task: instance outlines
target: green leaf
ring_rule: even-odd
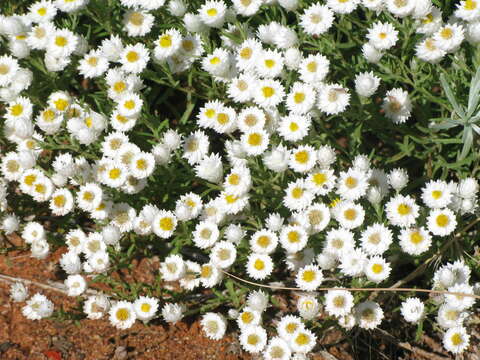
[[[468,106],[467,112],[467,116],[469,119],[476,109],[480,100],[480,66],[472,80],[469,93]]]
[[[460,125],[462,124],[457,121],[449,119],[448,119],[443,122],[430,125],[429,127],[434,130],[438,130],[449,129]]]
[[[459,157],[459,161],[465,158],[468,154],[472,146],[473,140],[473,134],[472,127],[469,126],[464,128],[463,137],[462,135],[463,148],[461,153]]]
[[[453,107],[458,116],[462,118],[465,122],[466,117],[463,109],[457,102],[454,96],[450,86],[447,81],[444,74],[440,74],[440,79],[442,86],[449,101]]]

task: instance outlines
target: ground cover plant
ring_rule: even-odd
[[[129,329],[136,321],[176,323],[185,317],[200,317],[205,336],[219,341],[229,329],[239,329],[239,340],[245,351],[271,359],[305,359],[315,348],[318,336],[331,327],[368,334],[391,318],[413,340],[425,332],[442,336],[444,349],[455,355],[469,351],[476,302],[480,296],[478,179],[480,120],[480,1],[411,0],[240,0],[224,1],[140,0],[68,0],[4,1],[0,4],[1,195],[1,230],[6,237],[17,232],[34,258],[43,259],[60,247],[67,248],[58,263],[67,293],[81,302],[80,314],[91,319],[107,318],[118,329]],[[11,300],[24,303],[23,315],[33,321],[62,314],[45,295],[32,291],[21,281],[12,283]],[[134,259],[159,257],[161,268],[154,283],[136,283],[111,277],[112,272],[131,268]],[[5,242],[3,253],[19,249]]]

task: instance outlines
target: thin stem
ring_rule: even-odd
[[[416,292],[429,293],[441,295],[450,295],[468,297],[472,297],[476,299],[480,299],[479,295],[456,292],[445,291],[425,289],[411,288],[353,288],[331,287],[322,287],[315,290],[318,291],[342,290],[351,291],[361,291],[378,292],[376,291],[385,292]],[[249,281],[223,270],[220,270],[225,274],[237,280],[254,286],[273,289],[276,290],[304,291],[300,288],[287,287],[271,285],[267,285]]]

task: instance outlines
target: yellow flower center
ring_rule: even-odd
[[[62,111],[63,111],[67,108],[69,104],[67,100],[60,98],[55,101],[54,100],[54,104],[57,110]]]
[[[410,241],[414,244],[418,244],[422,242],[423,240],[423,236],[417,231],[415,231],[410,234]]]
[[[210,266],[208,265],[203,265],[201,269],[201,277],[204,278],[209,278],[212,274],[212,270]]]
[[[213,65],[219,64],[221,62],[220,58],[215,56],[216,57],[214,57],[210,59],[210,63]]]
[[[337,307],[343,307],[345,304],[345,298],[342,296],[335,296],[333,300],[333,304]]]
[[[217,117],[217,121],[222,125],[224,125],[228,123],[229,121],[229,116],[227,114],[223,113],[219,113]]]
[[[309,72],[313,72],[312,73],[317,71],[317,63],[313,61],[309,63],[308,63],[306,67]]]
[[[241,50],[239,54],[242,59],[250,59],[252,55],[253,52],[251,48],[246,47]]]
[[[159,224],[160,228],[164,231],[169,231],[173,230],[174,224],[173,220],[169,217],[165,217],[161,219],[160,218]]]
[[[124,106],[126,109],[131,110],[135,108],[135,102],[132,100],[128,100],[124,102]]]
[[[98,62],[98,58],[96,57],[90,57],[87,61],[89,65],[93,67],[97,66]]]
[[[289,242],[292,243],[298,243],[300,240],[300,235],[295,231],[290,231],[287,236]]]
[[[382,33],[378,33],[380,34],[378,35],[381,40],[382,38],[382,40],[386,38],[387,36],[388,35],[384,32],[380,32]]]
[[[463,340],[460,334],[458,333],[456,333],[451,336],[452,345],[457,346],[463,343]]]
[[[300,93],[298,92],[294,94],[294,101],[297,105],[298,104],[302,103],[305,99],[305,97],[306,97],[304,93]]]
[[[159,41],[159,45],[163,48],[168,48],[172,46],[172,40],[170,35],[168,34],[164,34],[166,35],[161,36]]]
[[[303,189],[302,189],[298,187],[297,187],[292,190],[292,197],[296,199],[298,199],[302,197],[303,195]]]
[[[228,183],[232,185],[238,185],[240,181],[240,176],[236,174],[231,174],[228,178]]]
[[[297,330],[298,326],[296,323],[290,323],[286,325],[285,330],[288,331],[286,332],[291,334],[293,333]]]
[[[318,172],[320,173],[315,173],[313,176],[313,181],[317,186],[321,186],[322,185],[327,181],[327,177],[326,174],[322,173]]]
[[[45,16],[47,13],[47,9],[44,7],[40,8],[37,11],[37,13],[41,16]]]
[[[262,88],[262,92],[264,97],[266,98],[270,98],[271,97],[275,94],[275,90],[272,87],[266,86]]]
[[[109,178],[113,180],[114,180],[118,179],[121,175],[121,170],[117,168],[114,168],[109,171]]]
[[[376,274],[380,274],[383,270],[383,266],[380,264],[373,264],[371,270],[372,268],[372,271]]]
[[[295,160],[299,163],[303,164],[307,163],[309,159],[309,155],[308,151],[304,150],[300,151],[295,154]]]
[[[477,2],[473,0],[466,0],[464,6],[465,9],[468,10],[475,10],[477,7]]]
[[[183,40],[182,43],[182,47],[185,51],[190,52],[194,49],[194,43],[192,41],[188,40]]]
[[[268,236],[262,235],[257,239],[257,243],[260,247],[265,248],[269,246],[270,244],[270,238]]]
[[[257,146],[261,145],[262,141],[262,137],[260,134],[256,133],[253,133],[248,136],[248,144],[252,146]]]
[[[302,277],[303,281],[310,282],[314,281],[316,277],[316,275],[315,271],[311,270],[307,270],[303,272]]]
[[[86,191],[83,195],[83,199],[86,201],[91,202],[95,197],[93,193],[88,191]]]
[[[128,310],[124,308],[121,308],[117,310],[116,314],[116,318],[121,321],[125,321],[130,318],[130,314]]]
[[[10,109],[10,114],[14,116],[20,116],[23,112],[23,106],[20,104],[14,104]]]
[[[29,186],[33,185],[33,184],[36,180],[37,179],[36,175],[32,174],[25,176],[24,181],[25,184]]]
[[[348,188],[352,189],[356,187],[358,182],[357,179],[354,178],[350,176],[351,177],[347,177],[346,181],[345,179],[345,184]]]
[[[265,267],[265,262],[260,259],[256,259],[254,263],[254,268],[259,271],[263,270]]]
[[[6,164],[6,169],[7,167],[8,172],[13,173],[18,172],[20,168],[20,166],[18,162],[14,160],[8,160]]]
[[[448,216],[444,214],[441,214],[437,216],[436,221],[437,225],[441,227],[446,227],[449,223],[450,221]]]
[[[137,52],[133,51],[129,51],[126,56],[127,61],[130,62],[135,62],[139,60],[139,56]]]
[[[147,313],[150,311],[151,307],[151,305],[147,303],[143,303],[141,306],[141,311]]]
[[[143,23],[144,17],[141,13],[137,12],[134,12],[130,15],[129,22],[132,24],[136,26],[141,26]]]
[[[255,345],[259,343],[260,339],[258,335],[254,334],[250,334],[247,339],[248,344],[253,345]]]
[[[137,159],[136,165],[137,169],[142,170],[146,170],[147,168],[147,161],[144,159],[139,159],[138,161]]]
[[[436,200],[440,199],[442,196],[442,191],[436,190],[435,189],[432,193],[432,197]]]
[[[307,344],[311,341],[310,340],[309,336],[304,333],[301,333],[296,336],[295,341],[298,345],[302,346]]]
[[[250,324],[254,319],[254,317],[252,313],[247,311],[245,312],[243,312],[241,316],[241,319],[244,324]]]
[[[440,35],[442,38],[447,40],[452,38],[453,36],[453,32],[451,28],[445,28],[440,31]]]
[[[5,64],[0,64],[0,75],[4,75],[8,74],[8,73],[10,70],[9,66]]]
[[[271,59],[267,59],[266,61],[265,59],[265,63],[264,61],[266,67],[269,68],[273,68],[275,65],[275,61]]]
[[[397,209],[398,213],[403,216],[410,214],[412,209],[411,208],[408,204],[405,204],[403,203],[399,205]]]
[[[218,12],[215,8],[211,8],[207,10],[207,14],[212,17],[216,16]]]
[[[55,45],[59,46],[60,47],[65,47],[68,43],[68,39],[62,36],[57,36],[55,39]]]
[[[356,219],[357,215],[357,213],[355,209],[354,209],[351,208],[344,211],[344,215],[347,220],[352,221]]]

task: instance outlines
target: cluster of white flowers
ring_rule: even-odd
[[[367,40],[360,49],[372,69],[355,74],[353,79],[336,79],[330,56],[316,51],[302,51],[305,35],[317,40],[327,33],[337,19],[361,6],[378,14],[385,12],[399,19],[413,17],[416,32],[426,35],[416,46],[417,58],[435,64],[460,47],[465,39],[474,45],[480,42],[480,5],[477,0],[460,1],[453,16],[444,23],[441,11],[428,0],[330,0],[301,8],[298,0],[233,0],[233,7],[221,0],[206,0],[197,10],[180,0],[129,0],[121,0],[123,34],[102,39],[94,49],[85,36],[55,25],[55,19],[65,13],[78,13],[88,5],[88,0],[39,0],[24,15],[0,16],[0,35],[9,41],[9,55],[0,56],[0,100],[5,104],[3,134],[16,150],[1,154],[0,209],[4,213],[0,225],[6,235],[20,231],[34,258],[45,259],[50,251],[46,228],[33,218],[23,223],[7,200],[9,187],[39,203],[47,204],[53,216],[87,217],[94,228],[82,229],[80,221],[64,235],[67,249],[58,262],[68,276],[65,283],[69,296],[85,296],[87,274],[105,274],[112,266],[109,251],[122,251],[122,241],[129,235],[159,238],[169,246],[179,235],[192,234],[186,241],[198,254],[208,254],[208,262],[188,260],[176,250],[161,261],[160,274],[164,282],[177,282],[184,291],[220,286],[228,269],[242,270],[254,281],[264,281],[281,273],[303,291],[296,302],[299,316],[283,315],[276,326],[277,336],[269,337],[261,319],[269,303],[268,294],[258,291],[250,293],[241,312],[229,312],[241,330],[240,343],[247,352],[264,354],[265,359],[300,359],[314,348],[317,337],[304,323],[318,316],[322,299],[326,313],[347,330],[355,326],[370,330],[380,325],[385,315],[379,303],[367,300],[356,303],[348,290],[332,289],[322,298],[316,291],[333,275],[344,285],[353,281],[368,286],[388,282],[396,264],[393,248],[413,257],[427,254],[436,242],[455,235],[459,222],[478,211],[478,181],[471,176],[456,181],[432,180],[424,185],[419,197],[409,190],[410,181],[405,169],[382,170],[365,155],[357,155],[347,169],[331,146],[310,140],[316,122],[344,113],[355,95],[345,84],[351,80],[362,102],[379,90],[382,74],[373,70],[403,36],[393,23],[377,21],[363,34]],[[197,112],[191,133],[168,129],[153,143],[137,141],[134,126],[148,124],[149,104],[145,103],[146,69],[151,66],[162,68],[171,77],[198,67],[226,92],[224,98],[207,100]],[[108,314],[111,324],[120,329],[130,328],[137,319],[146,322],[156,317],[162,301],[161,317],[172,324],[182,319],[186,306],[143,295],[132,302],[118,301],[101,294],[86,297],[83,310],[89,319],[98,319]],[[21,66],[19,60],[28,59],[31,51],[42,54],[46,73],[70,71],[98,84],[110,114],[97,111],[74,93],[50,88],[44,104],[27,95],[35,73]],[[190,170],[213,190],[200,195],[192,191],[180,195],[170,209],[142,199],[143,205],[137,209],[128,201],[156,180],[155,171],[175,163]],[[467,310],[474,305],[474,297],[448,295],[434,299],[439,305],[437,322],[444,331],[445,349],[457,354],[468,348]],[[474,295],[480,288],[469,285],[471,271],[463,261],[455,261],[436,270],[433,289]],[[411,116],[413,106],[407,90],[397,87],[384,92],[382,104],[371,104],[395,124],[405,123]],[[253,16],[267,6],[279,6],[297,16],[298,28],[270,20],[254,29],[240,18]],[[23,306],[23,315],[34,320],[53,315],[53,303],[38,293]],[[201,325],[207,337],[218,340],[226,333],[227,317],[209,312],[202,317]],[[181,19],[184,29],[162,27],[156,40],[142,41],[158,23],[153,15],[164,6],[170,15]],[[416,323],[428,315],[424,303],[418,298],[406,298],[400,309],[406,322]],[[254,221],[244,222],[259,197],[274,197],[275,208],[259,209]],[[41,155],[45,145],[65,138],[71,139],[55,149],[48,169]],[[27,289],[16,283],[11,290],[14,301],[26,301]],[[268,194],[256,192],[261,182],[273,187]],[[217,31],[222,45],[205,40]],[[81,149],[93,149],[86,157]],[[279,255],[284,263],[274,262]],[[275,180],[260,178],[273,175]]]

